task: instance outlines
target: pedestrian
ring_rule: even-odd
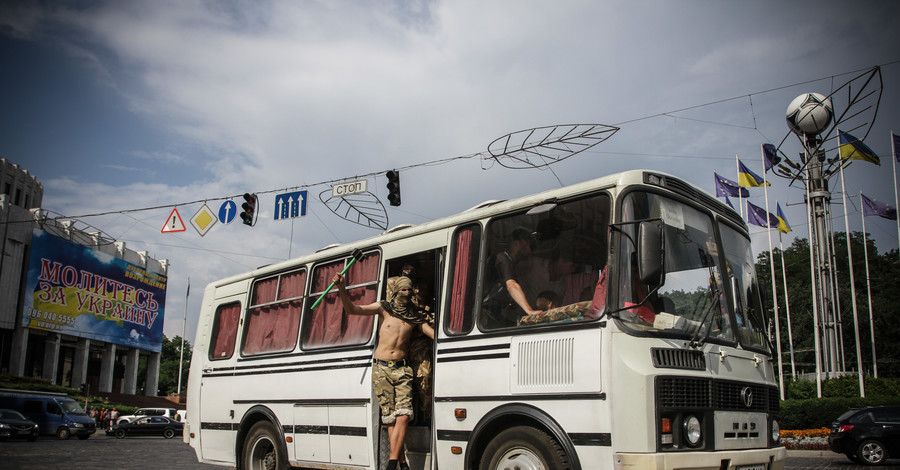
[[[107,417],[108,413],[107,408],[103,407],[100,412],[100,424],[103,429],[107,429]]]
[[[89,416],[95,421],[95,427],[98,423],[99,414],[96,408],[97,407],[92,406],[90,409]]]
[[[110,413],[110,426],[116,425],[119,417],[119,413],[115,407],[114,407]]]

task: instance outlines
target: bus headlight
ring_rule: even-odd
[[[696,447],[701,443],[702,437],[701,424],[699,419],[693,415],[689,415],[684,421],[683,425],[684,433],[684,437],[687,443],[691,447]]]
[[[771,438],[773,445],[777,445],[780,440],[780,425],[776,420],[772,420],[771,431]]]

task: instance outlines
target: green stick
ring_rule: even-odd
[[[339,274],[343,276],[348,270],[357,260],[361,258],[362,254],[361,250],[358,249],[353,251],[351,260]],[[334,286],[336,282],[332,281],[331,283],[310,308],[310,310],[314,310],[325,296],[327,295]]]

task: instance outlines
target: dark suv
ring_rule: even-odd
[[[847,411],[832,423],[830,435],[828,441],[832,451],[845,454],[849,458],[862,464],[875,465],[882,464],[889,457],[895,458],[900,457],[900,406],[877,406]]]

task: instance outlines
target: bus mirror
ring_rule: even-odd
[[[653,288],[663,285],[665,281],[665,275],[664,262],[665,258],[664,241],[664,234],[661,221],[644,221],[639,224],[637,245],[638,255],[638,271],[641,282]]]

